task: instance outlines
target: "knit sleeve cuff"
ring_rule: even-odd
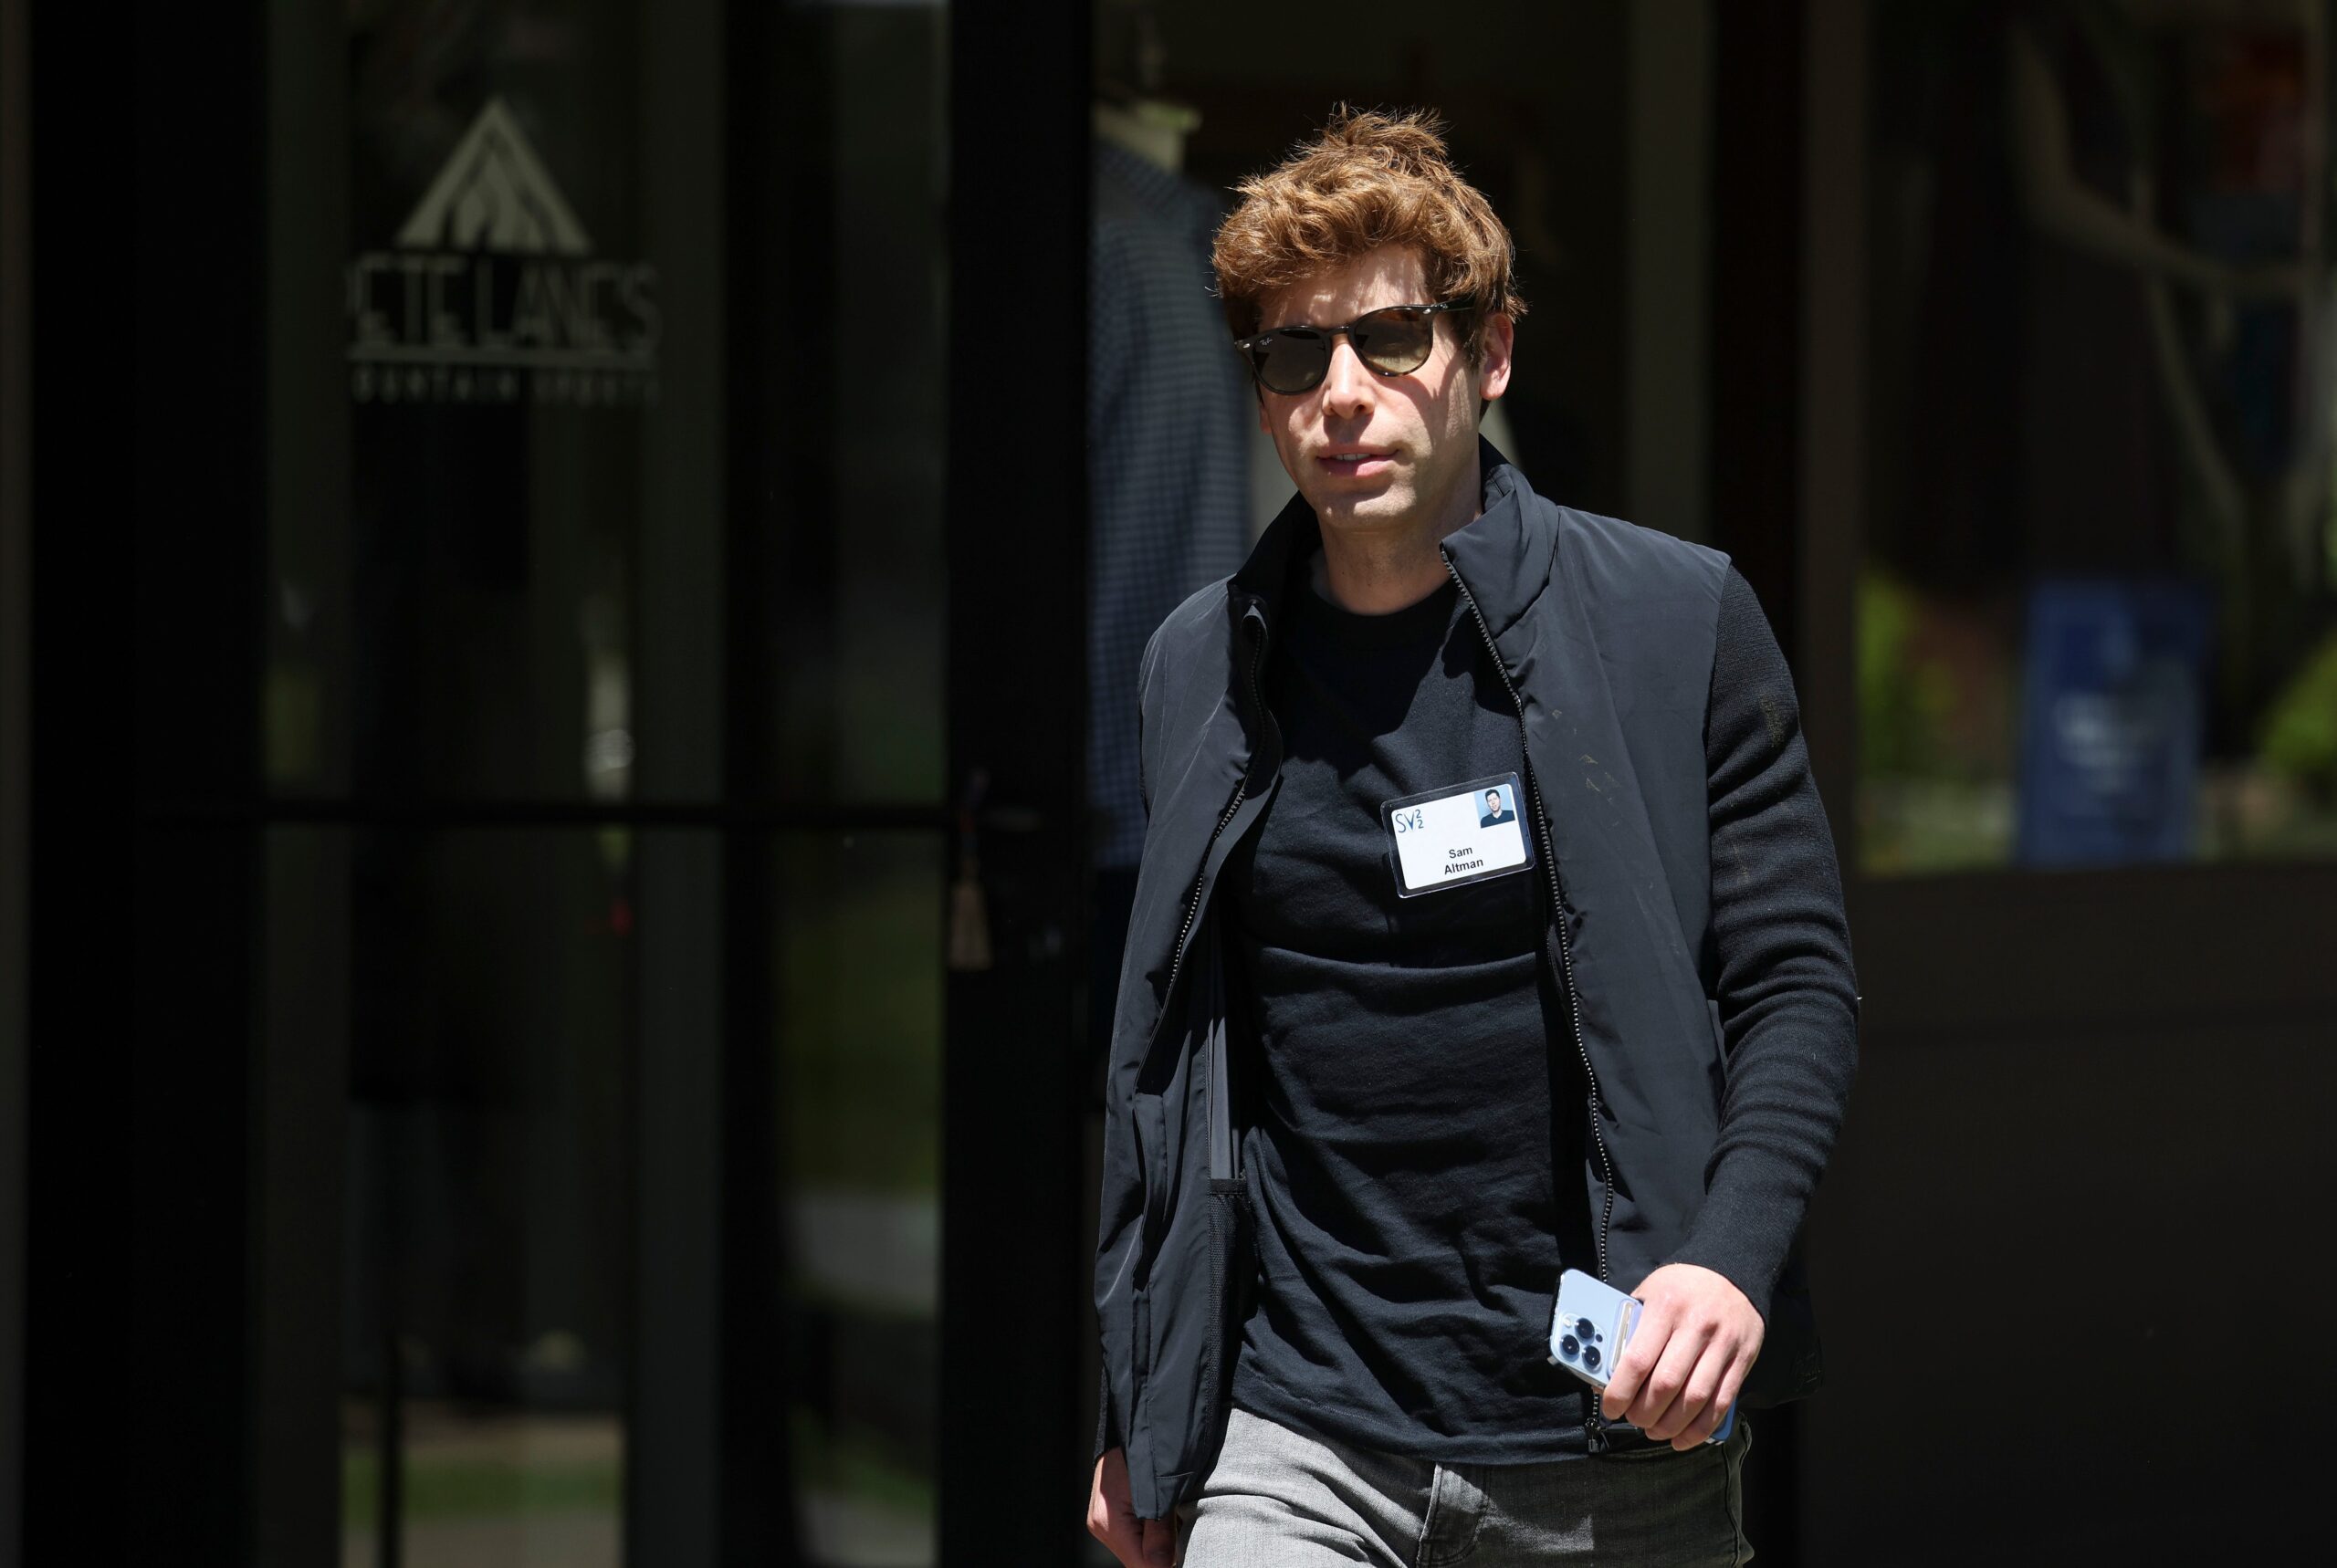
[[[1692,1264],[1719,1273],[1742,1291],[1766,1322],[1769,1316],[1772,1296],[1800,1222],[1792,1207],[1717,1184],[1705,1201],[1687,1238],[1666,1261]]]

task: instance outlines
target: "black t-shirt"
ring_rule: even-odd
[[[1583,1385],[1545,1360],[1550,1312],[1562,1267],[1593,1268],[1581,1159],[1583,1094],[1545,943],[1544,872],[1538,867],[1399,899],[1379,808],[1386,801],[1525,770],[1516,713],[1456,589],[1449,584],[1418,604],[1385,616],[1348,613],[1303,586],[1293,591],[1268,670],[1268,699],[1282,727],[1285,753],[1275,796],[1226,868],[1232,947],[1257,1044],[1242,1063],[1259,1134],[1250,1143],[1261,1276],[1232,1384],[1235,1404],[1280,1422],[1369,1448],[1445,1462],[1532,1463],[1585,1451]]]

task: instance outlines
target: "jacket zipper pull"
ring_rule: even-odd
[[[1610,1447],[1604,1422],[1597,1412],[1597,1402],[1600,1392],[1593,1388],[1588,1395],[1590,1404],[1586,1413],[1585,1425],[1588,1452],[1593,1455],[1605,1454]]]

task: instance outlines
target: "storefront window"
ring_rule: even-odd
[[[2022,0],[1996,7],[1928,3],[1874,10],[1871,517],[1859,594],[1858,860],[1871,873],[2337,855],[2337,274],[2331,266],[2329,11],[2321,0],[2242,5]]]
[[[935,1560],[941,1289],[944,873],[949,864],[941,833],[850,826],[855,816],[946,801],[944,703],[949,608],[945,520],[948,13],[940,5],[794,6],[776,26],[765,64],[772,94],[760,112],[732,228],[761,236],[736,263],[762,271],[731,340],[767,376],[759,408],[733,411],[751,491],[736,497],[755,565],[734,565],[761,585],[774,718],[753,765],[781,794],[848,825],[778,833],[759,862],[770,869],[771,1035],[778,1051],[771,1169],[787,1387],[772,1394],[794,1477],[794,1530],[806,1561],[834,1568],[929,1563]],[[963,482],[1011,483],[1003,468]]]
[[[317,122],[278,128],[276,267],[282,278],[340,277],[338,318],[305,308],[319,290],[287,287],[271,307],[284,374],[270,434],[280,476],[268,532],[259,758],[274,817],[268,994],[288,1018],[284,1052],[346,1051],[345,1095],[319,1130],[339,1143],[341,1537],[346,1564],[710,1563],[731,1549],[833,1567],[931,1563],[936,1548],[944,876],[947,11],[941,5],[737,6],[510,0],[458,7],[376,0],[348,11],[345,90],[299,96]],[[346,158],[303,158],[324,130]]]
[[[634,1150],[629,1109],[638,1041],[634,929],[623,858],[590,831],[356,832],[347,841],[351,1084],[345,1167],[342,1522],[346,1563],[614,1563],[622,1560],[635,1211],[625,1178]]]
[[[927,834],[791,835],[776,851],[781,934],[775,978],[784,1054],[779,1108],[787,1326],[796,1349],[789,1416],[808,1560],[837,1567],[931,1563],[934,1548],[939,1278],[942,977],[941,845]]]

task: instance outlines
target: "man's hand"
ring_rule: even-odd
[[[1088,1531],[1106,1546],[1126,1568],[1171,1568],[1175,1544],[1175,1520],[1138,1520],[1134,1514],[1124,1448],[1106,1449],[1096,1464],[1087,1514]]]
[[[1765,1322],[1745,1296],[1723,1275],[1696,1265],[1675,1263],[1654,1270],[1633,1292],[1643,1304],[1638,1325],[1600,1402],[1602,1412],[1609,1420],[1626,1420],[1651,1437],[1684,1452],[1705,1441],[1735,1400],[1763,1343]]]

